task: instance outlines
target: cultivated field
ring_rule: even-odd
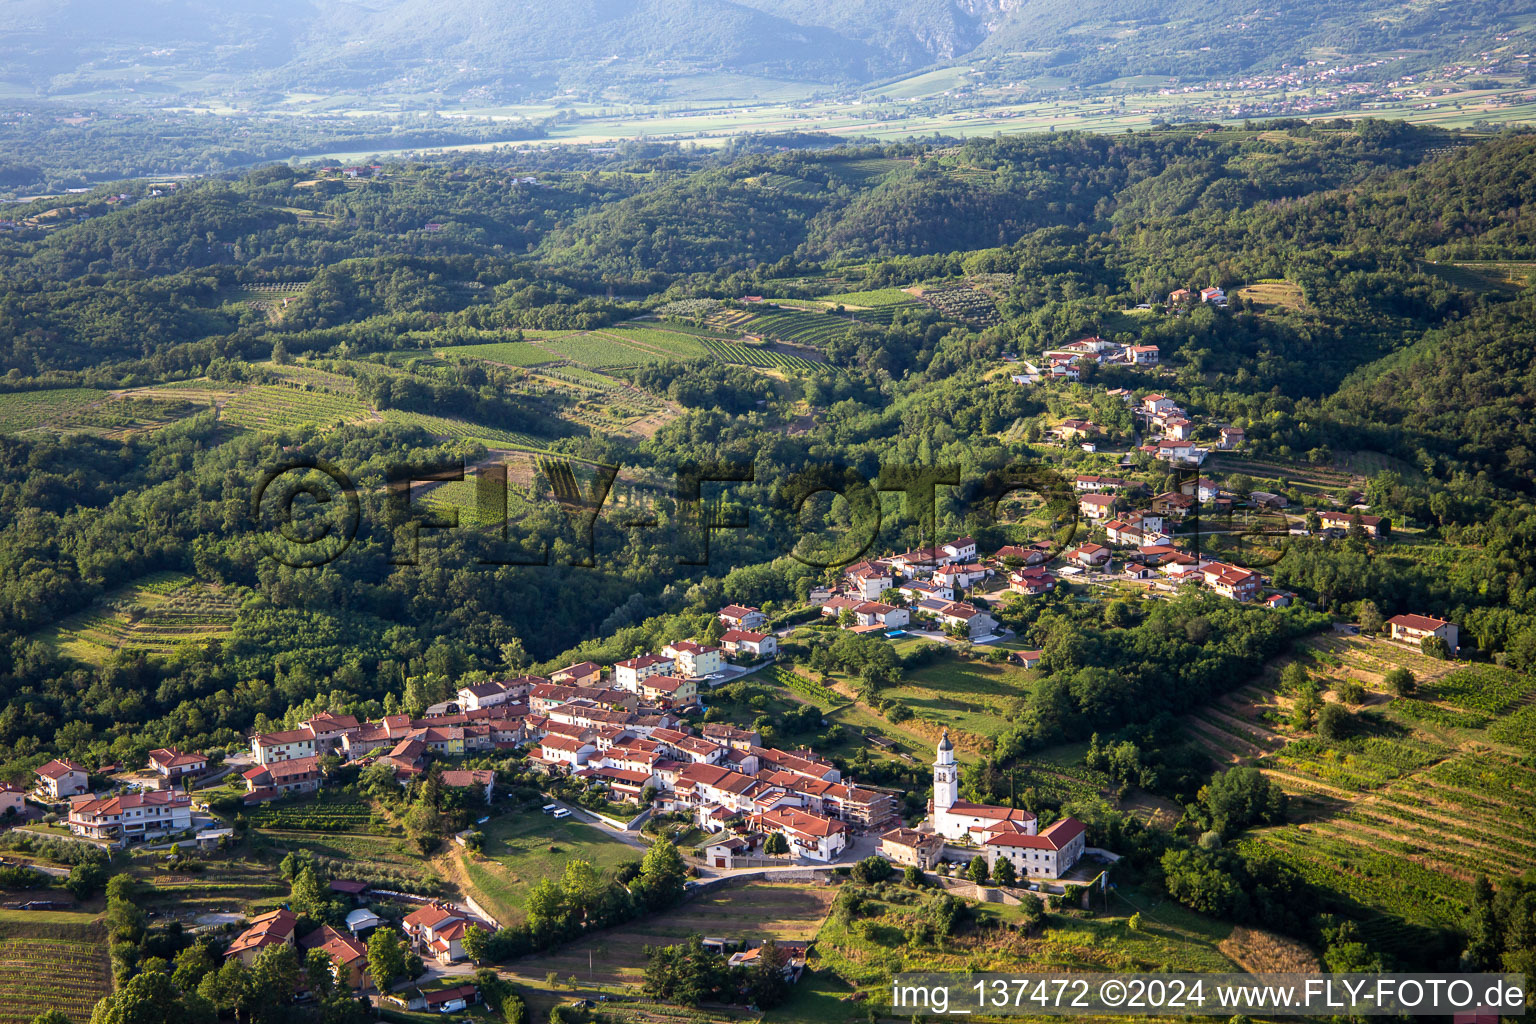
[[[102,401],[108,396],[108,392],[87,388],[58,389],[6,393],[0,394],[0,433],[15,433],[53,424],[79,412],[94,403]]]
[[[220,413],[221,421],[256,430],[268,430],[295,426],[304,423],[330,424],[342,422],[362,422],[372,418],[372,413],[357,398],[327,390],[311,389],[285,385],[256,385],[239,392],[225,402]]]
[[[34,1017],[49,1009],[59,1009],[77,1024],[89,1021],[96,1002],[112,990],[111,968],[104,936],[90,915],[77,913],[4,911],[0,917],[0,1024],[29,1024]]]
[[[243,597],[239,591],[209,587],[182,573],[160,571],[107,594],[92,607],[62,620],[52,633],[52,641],[62,653],[85,662],[99,663],[117,650],[128,649],[167,652],[182,644],[223,638],[231,632]]]
[[[1362,682],[1368,691],[1364,705],[1354,709],[1346,735],[1331,741],[1294,729],[1288,719],[1293,696],[1280,691],[1277,671],[1189,716],[1190,736],[1220,764],[1254,763],[1292,796],[1291,823],[1254,833],[1243,842],[1253,851],[1285,861],[1347,905],[1357,906],[1370,940],[1388,951],[1410,949],[1425,938],[1420,928],[1455,928],[1464,918],[1471,883],[1480,873],[1496,877],[1536,868],[1536,773],[1531,770],[1536,748],[1536,682],[1491,666],[1463,666],[1432,660],[1412,649],[1360,637],[1328,636],[1310,642],[1309,672],[1329,691],[1347,677]],[[1418,678],[1417,692],[1408,699],[1387,694],[1382,677],[1395,667],[1408,667]]]

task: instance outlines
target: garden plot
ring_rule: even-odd
[[[91,608],[62,620],[52,633],[52,641],[62,653],[88,663],[99,663],[117,650],[130,649],[165,653],[182,644],[220,639],[230,634],[245,594],[239,590],[211,588],[182,573],[164,572],[153,574],[106,595]]]

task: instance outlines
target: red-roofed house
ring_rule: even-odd
[[[1387,621],[1391,638],[1397,641],[1418,644],[1427,636],[1437,636],[1443,639],[1453,654],[1458,650],[1459,631],[1457,625],[1451,622],[1428,616],[1413,614],[1396,615]]]
[[[165,782],[173,782],[184,777],[200,775],[207,767],[207,759],[205,755],[184,753],[176,747],[151,750],[148,756],[149,765]]]
[[[317,949],[329,956],[333,962],[333,972],[338,983],[355,991],[365,987],[368,981],[367,968],[367,947],[354,936],[340,932],[329,925],[323,925],[298,940],[299,947],[307,951]]]
[[[190,796],[172,791],[130,793],[106,798],[77,798],[72,802],[68,817],[71,834],[118,845],[153,838],[189,829],[191,825]]]
[[[829,862],[835,859],[848,844],[848,828],[842,822],[794,808],[781,806],[762,811],[754,816],[754,823],[761,832],[782,834],[788,842],[792,854],[816,861]]]
[[[50,761],[36,769],[39,793],[52,800],[58,800],[83,793],[87,790],[88,773],[86,767],[66,758]]]
[[[766,625],[768,620],[766,614],[756,607],[751,606],[729,605],[720,609],[717,614],[722,623],[728,627],[741,630],[756,630]]]
[[[739,629],[729,629],[721,636],[721,644],[725,651],[732,654],[744,654],[757,658],[773,655],[777,653],[777,637],[769,633],[761,633]]]
[[[1006,858],[1012,862],[1019,877],[1059,878],[1073,867],[1081,856],[1085,847],[1085,826],[1075,818],[1066,817],[1034,835],[1010,831],[996,831],[983,843],[989,867],[995,867],[999,858]]]
[[[226,958],[237,957],[249,967],[253,965],[258,954],[267,947],[277,945],[293,946],[295,942],[295,930],[298,919],[296,914],[286,909],[280,909],[259,916],[251,920],[249,925],[231,944],[224,954]]]
[[[652,675],[669,674],[673,671],[675,664],[673,659],[654,654],[647,654],[639,657],[619,662],[614,666],[613,685],[622,690],[638,693],[640,681]]]
[[[700,644],[692,640],[684,640],[667,645],[663,650],[664,655],[675,660],[675,671],[669,671],[667,674],[689,679],[699,679],[720,672],[724,665],[722,650],[717,646]]]
[[[251,747],[257,764],[264,765],[287,759],[310,757],[316,754],[315,734],[307,728],[256,734],[251,737]]]
[[[487,804],[491,803],[496,775],[495,771],[490,769],[474,769],[472,770],[446,770],[441,773],[440,781],[443,786],[454,788],[477,788],[481,790]]]
[[[434,903],[415,911],[403,920],[402,927],[415,950],[424,956],[430,956],[442,963],[450,963],[464,958],[461,942],[464,932],[472,922],[459,911],[441,904]]]
[[[315,792],[321,785],[321,771],[316,756],[279,761],[264,765],[258,765],[242,773],[249,791],[272,790],[274,794]]]

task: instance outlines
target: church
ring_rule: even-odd
[[[933,794],[929,809],[929,819],[932,830],[950,840],[970,840],[980,845],[1000,834],[1036,835],[1037,817],[1027,810],[978,804],[959,799],[958,767],[951,742],[946,728],[938,745],[934,771]]]

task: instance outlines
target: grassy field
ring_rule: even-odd
[[[822,296],[819,301],[847,306],[870,307],[908,305],[914,302],[913,296],[898,288],[892,287],[867,291],[847,292]]]
[[[604,834],[596,827],[567,820],[557,821],[536,811],[507,814],[493,818],[482,827],[486,838],[482,857],[456,849],[447,856],[454,857],[476,896],[503,924],[523,919],[523,899],[530,888],[544,877],[559,877],[571,860],[585,860],[604,873],[627,861],[641,859],[643,851]]]
[[[62,654],[96,665],[118,650],[128,649],[167,652],[182,644],[225,638],[232,630],[243,595],[235,590],[211,588],[180,572],[158,572],[141,578],[132,584],[110,592],[90,608],[60,621],[49,638]]]
[[[676,909],[605,931],[549,953],[524,958],[509,965],[516,975],[539,980],[552,970],[562,979],[575,975],[582,987],[638,987],[645,962],[643,947],[668,945],[684,941],[694,933],[736,941],[774,939],[808,941],[819,931],[836,890],[832,887],[754,882],[697,896]]]
[[[951,726],[977,736],[995,737],[1008,728],[1009,720],[1016,717],[1016,703],[1026,697],[1036,673],[1014,665],[994,665],[978,660],[962,660],[946,654],[926,665],[906,673],[899,685],[884,691],[883,695],[908,707],[916,716],[938,724]]]
[[[1347,677],[1367,688],[1366,702],[1352,712],[1347,735],[1329,742],[1289,724],[1292,696],[1280,690],[1277,665],[1264,677],[1187,717],[1191,737],[1219,764],[1255,764],[1292,796],[1291,823],[1256,832],[1243,841],[1255,853],[1284,860],[1353,911],[1373,940],[1390,952],[1410,953],[1424,941],[1425,931],[1458,927],[1464,917],[1472,881],[1479,873],[1497,877],[1536,868],[1536,681],[1493,666],[1463,666],[1429,659],[1416,650],[1360,637],[1327,636],[1311,640],[1302,659],[1327,695]],[[1391,696],[1382,682],[1386,671],[1405,666],[1418,677],[1418,690],[1410,699]]]
[[[47,1009],[59,1009],[78,1024],[89,1020],[96,1001],[112,991],[111,971],[104,934],[92,915],[77,913],[2,911],[0,915],[0,1024],[26,1024]]]

